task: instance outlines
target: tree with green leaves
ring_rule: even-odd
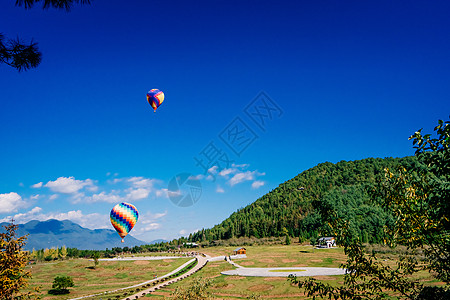
[[[0,32],[0,63],[8,65],[20,71],[36,68],[40,63],[42,59],[42,54],[39,50],[37,43],[32,40],[28,43],[25,42],[19,38],[13,39],[7,38]],[[74,4],[90,4],[90,0],[16,0],[16,6],[23,7],[26,9],[30,9],[39,3],[43,3],[43,9],[54,8],[69,11]]]
[[[450,265],[450,196],[450,153],[449,149],[450,139],[450,122],[439,121],[435,128],[436,134],[433,138],[431,134],[422,135],[421,130],[414,133],[410,138],[415,146],[419,164],[412,170],[408,170],[403,167],[392,169],[386,168],[383,180],[378,183],[371,194],[393,218],[394,222],[385,228],[385,243],[390,246],[403,245],[407,247],[407,253],[401,256],[394,266],[386,264],[375,254],[366,253],[360,237],[351,234],[349,220],[338,216],[334,210],[326,203],[317,202],[325,222],[329,222],[331,228],[348,257],[347,262],[341,266],[347,270],[343,286],[334,286],[311,279],[301,280],[291,276],[290,281],[305,289],[305,293],[310,296],[334,299],[382,299],[394,294],[401,299],[450,299],[449,277]],[[435,287],[426,285],[411,276],[421,270],[428,270],[434,277],[444,282],[445,286]],[[420,261],[419,251],[424,254],[425,259]]]
[[[96,268],[99,263],[100,253],[99,251],[94,251],[91,255],[92,259],[93,257],[94,263],[94,269]]]
[[[8,300],[17,299],[38,299],[37,294],[38,290],[23,292],[23,291],[28,285],[28,281],[32,276],[30,272],[24,269],[29,261],[29,252],[22,250],[25,245],[26,236],[18,237],[17,238],[16,233],[18,226],[12,222],[8,225],[4,225],[4,232],[0,232],[0,299]]]
[[[52,286],[52,290],[49,291],[50,294],[67,294],[71,292],[67,289],[70,287],[74,287],[74,283],[72,277],[68,276],[56,276],[54,279]]]

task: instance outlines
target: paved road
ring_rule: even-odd
[[[226,275],[249,276],[258,277],[287,277],[291,274],[298,276],[312,276],[335,275],[345,275],[345,270],[337,268],[308,267],[294,268],[247,268],[241,267],[236,269],[227,271],[221,272],[221,274]],[[284,273],[283,270],[287,270]]]
[[[144,256],[142,257],[130,257],[116,258],[118,257],[112,258],[107,258],[97,259],[100,261],[131,261],[152,260],[156,260],[173,259],[184,258],[195,257],[193,256]]]
[[[243,267],[232,261],[229,257],[224,258],[231,264],[237,268],[237,269],[221,272],[221,274],[226,275],[248,276],[259,277],[287,277],[292,274],[298,277],[303,276],[312,276],[345,275],[345,269],[334,268],[312,267],[287,267],[265,268],[251,268]],[[287,270],[284,273],[283,270]]]

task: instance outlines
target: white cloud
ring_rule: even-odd
[[[21,196],[14,192],[9,193],[1,194],[0,195],[0,213],[9,213],[14,212],[21,208],[23,208],[27,206],[27,202],[23,200]]]
[[[118,203],[123,201],[123,198],[116,194],[110,193],[108,194],[104,192],[100,192],[102,193],[91,195],[93,196],[88,197],[84,197],[83,201],[84,200],[87,202],[101,202],[114,203]]]
[[[12,217],[17,223],[21,224],[26,223],[32,220],[45,221],[50,219],[63,220],[69,220],[74,222],[85,228],[95,229],[106,228],[110,228],[109,219],[108,215],[102,215],[97,213],[87,214],[83,214],[81,210],[70,211],[63,213],[57,213],[53,212],[47,213],[42,213],[42,208],[36,207],[31,210],[25,213],[18,214],[1,219],[0,218],[0,222],[9,221]]]
[[[43,182],[38,182],[40,183],[37,183],[31,186],[33,188],[41,188],[43,186]]]
[[[177,197],[182,195],[182,191],[181,190],[173,191],[168,191],[170,190],[167,191],[168,197]]]
[[[192,180],[202,180],[205,176],[202,174],[198,174],[200,175],[194,175],[196,176],[192,175],[188,177],[190,178],[187,179]]]
[[[232,186],[241,183],[245,181],[250,181],[255,179],[255,175],[256,171],[248,171],[244,172],[241,172],[236,174],[230,179],[228,183]]]
[[[87,190],[91,192],[97,192],[98,190],[98,186],[94,185],[92,186],[86,187]]]
[[[155,179],[150,179],[139,176],[137,177],[132,177],[127,180],[129,182],[135,187],[142,188],[152,188],[155,183],[159,181]]]
[[[149,224],[143,228],[143,231],[150,231],[155,230],[161,228],[161,224],[157,223],[151,223]]]
[[[162,227],[161,223],[158,223],[158,220],[162,218],[168,214],[168,212],[167,211],[160,213],[152,213],[149,211],[139,217],[139,225],[136,229],[135,234],[139,236],[140,236],[146,233],[144,232],[152,231],[158,229]]]
[[[76,193],[80,190],[85,187],[93,188],[94,187],[94,183],[91,179],[81,180],[77,180],[73,177],[60,177],[54,181],[50,181],[46,184],[43,186],[50,188],[52,191],[60,193],[68,194],[72,194]]]
[[[257,180],[253,182],[251,186],[252,186],[253,189],[257,189],[265,184],[265,183],[266,182]]]
[[[164,188],[163,189],[157,190],[156,189],[155,195],[156,193],[156,197],[163,197],[168,198],[169,196],[169,194],[168,189]]]
[[[185,235],[187,232],[187,230],[185,229],[183,229],[179,231],[180,236],[181,235]]]
[[[116,178],[112,181],[113,183],[114,184],[115,184],[124,180],[121,178]]]
[[[150,192],[150,190],[142,188],[137,188],[139,189],[132,190],[127,194],[126,198],[133,201],[147,198]]]
[[[237,168],[245,169],[246,168],[250,165],[248,164],[234,164],[233,162],[232,167]]]
[[[234,168],[228,168],[221,170],[219,173],[220,176],[225,177],[228,175],[232,174],[237,172],[238,170]]]
[[[214,166],[210,168],[209,167],[208,172],[209,174],[213,174],[213,175],[217,173],[218,167],[219,166]]]
[[[224,193],[225,191],[222,187],[218,185],[216,189],[216,192],[219,193]]]
[[[50,196],[49,199],[50,201],[51,199],[51,201],[56,199],[56,197],[57,199],[59,195],[58,194],[54,194]]]
[[[34,216],[42,211],[42,208],[38,207],[36,207],[31,210],[31,211],[24,213],[20,213],[13,216],[9,216],[2,219],[0,219],[0,222],[9,222],[12,218],[17,223],[25,223],[31,220],[34,220],[33,216]]]
[[[155,220],[159,219],[167,215],[167,211],[166,211],[163,213],[150,214],[151,218]]]
[[[160,213],[152,213],[149,211],[139,217],[139,222],[143,224],[149,224],[154,223],[158,220],[162,218],[168,214],[168,212],[167,211]]]
[[[36,200],[41,197],[39,196],[41,195],[35,194],[37,195],[33,195],[28,198],[31,200]]]

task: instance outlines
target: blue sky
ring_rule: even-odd
[[[400,157],[414,154],[408,136],[421,127],[429,133],[439,119],[449,119],[450,23],[448,1],[145,1],[94,0],[92,5],[74,7],[70,13],[37,7],[27,10],[15,6],[13,0],[0,3],[0,32],[10,38],[34,39],[43,53],[43,61],[37,69],[19,73],[5,65],[0,65],[0,140],[0,221],[13,217],[20,223],[35,219],[69,219],[89,228],[109,228],[109,210],[120,201],[132,202],[139,209],[140,219],[131,235],[146,241],[162,238],[171,239],[220,222],[235,210],[248,204],[297,174],[322,162],[360,159],[370,157]],[[170,179],[181,173],[188,173],[201,182],[203,194],[193,206],[179,207],[171,201],[167,190]],[[165,101],[155,114],[146,101],[146,91],[159,87],[165,94]],[[195,158],[204,160],[210,172],[198,165]],[[207,162],[205,153],[215,157],[214,161]],[[217,166],[218,157],[227,159]],[[254,115],[257,108],[264,118]],[[181,194],[190,190],[184,185]]]

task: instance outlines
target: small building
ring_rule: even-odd
[[[233,255],[246,254],[246,249],[242,247],[240,247],[236,248],[233,252]]]
[[[323,248],[329,248],[334,247],[336,246],[336,242],[334,237],[322,237],[318,239],[317,244],[318,242],[318,247]]]
[[[185,247],[192,248],[198,247],[200,246],[196,243],[191,242],[187,242],[183,244]]]

